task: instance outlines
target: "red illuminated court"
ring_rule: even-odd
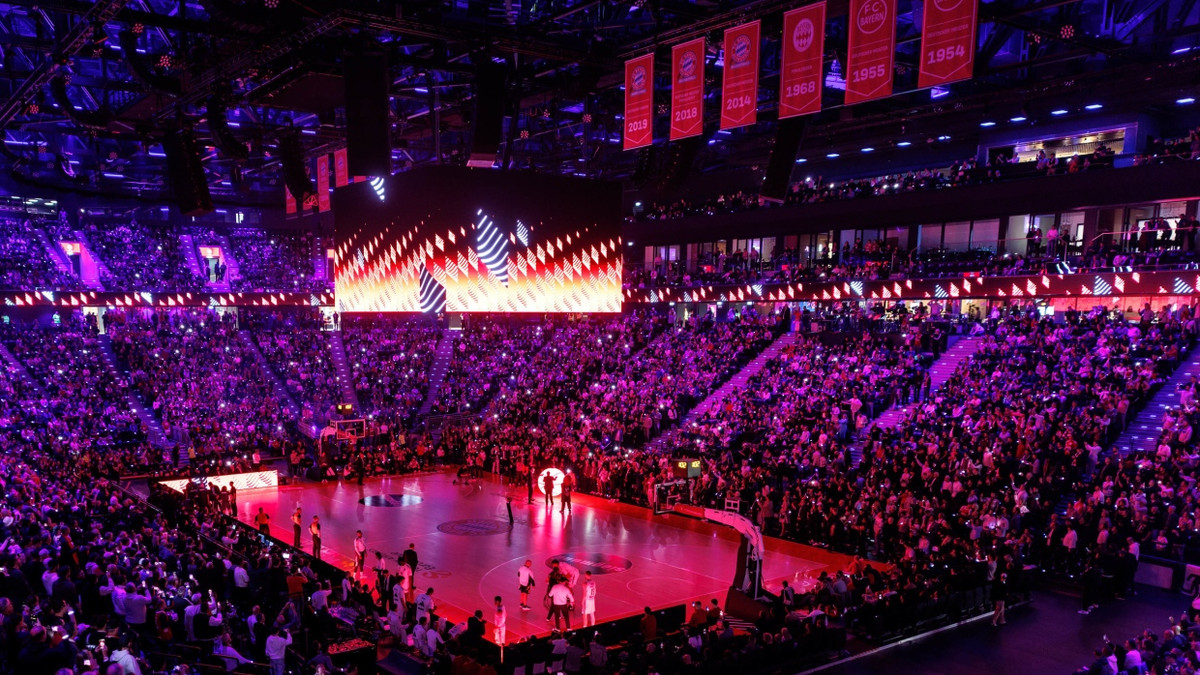
[[[430,474],[370,479],[361,488],[352,482],[313,484],[252,490],[239,494],[239,518],[248,524],[260,505],[272,516],[272,535],[290,543],[292,535],[290,515],[298,503],[303,509],[305,527],[302,543],[306,552],[312,549],[306,526],[315,514],[323,524],[323,559],[343,569],[351,570],[355,529],[362,529],[369,548],[368,569],[373,565],[375,550],[381,551],[393,570],[400,551],[415,542],[420,562],[416,575],[418,591],[433,586],[439,614],[455,622],[482,608],[489,620],[493,596],[502,595],[509,610],[508,640],[549,632],[542,596],[548,560],[569,554],[581,571],[591,570],[598,585],[597,622],[602,622],[638,613],[646,605],[658,608],[717,597],[722,604],[733,575],[739,537],[728,528],[672,514],[655,516],[647,509],[576,494],[573,516],[560,516],[557,503],[550,513],[541,501],[527,506],[525,489],[506,489],[500,482],[487,479],[467,487],[455,485],[453,471]],[[767,539],[766,587],[777,588],[781,579],[846,567],[849,557],[780,540]],[[529,600],[533,610],[519,612],[516,572],[526,559],[532,559],[540,583]],[[505,495],[512,494],[515,525],[509,529],[505,506]]]

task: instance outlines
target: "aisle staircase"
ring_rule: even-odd
[[[202,279],[207,283],[208,275],[202,269],[198,257],[198,252],[192,236],[187,234],[181,234],[179,237],[181,255],[183,255],[188,270],[198,277]]]
[[[81,230],[73,230],[74,234],[84,251],[90,259],[95,268],[97,278],[96,282],[96,286],[92,286],[87,279],[84,279],[85,283],[97,290],[105,290],[100,279],[113,276],[105,261],[100,258],[84,232]]]
[[[343,402],[352,404],[358,412],[361,408],[360,403],[357,398],[356,389],[351,368],[345,350],[342,332],[339,328],[339,330],[330,331],[331,355],[342,396]]]
[[[726,398],[742,388],[765,367],[766,363],[777,356],[786,348],[795,344],[800,339],[801,333],[785,332],[778,337],[744,367],[711,393],[688,412],[678,425],[668,430],[645,445],[646,451],[655,452],[663,451],[675,444],[684,429],[704,416],[709,412],[722,404]]]
[[[934,394],[947,382],[961,364],[975,353],[983,340],[982,336],[975,337],[962,337],[952,344],[929,368],[931,382],[929,391]],[[913,402],[905,405],[894,405],[885,410],[867,425],[850,446],[851,465],[856,466],[861,462],[864,443],[873,427],[890,428],[898,426],[919,403]]]
[[[1182,363],[1134,418],[1129,423],[1123,432],[1113,444],[1113,449],[1119,457],[1124,457],[1132,453],[1147,451],[1152,451],[1155,447],[1162,428],[1163,415],[1167,409],[1180,407],[1179,387],[1187,382],[1194,376],[1200,379],[1200,348],[1194,347]]]
[[[65,275],[75,278],[80,278],[74,271],[61,247],[47,233],[43,228],[35,228],[34,233],[43,247],[48,257],[59,272]]]
[[[422,418],[428,415],[437,398],[440,387],[443,382],[451,364],[454,348],[459,331],[454,329],[446,328],[437,346],[429,373],[427,395],[420,408],[417,417]]]
[[[3,343],[0,343],[0,358],[9,368],[21,382],[25,386],[26,390],[34,394],[39,397],[46,397],[46,392],[39,382],[34,378],[30,374],[23,364],[13,355]]]
[[[136,388],[131,384],[126,390],[126,398],[128,406],[135,414],[147,430],[148,439],[153,446],[163,449],[165,462],[172,462],[171,449],[175,444],[172,440],[167,438],[160,421],[146,406]],[[113,348],[110,336],[106,335],[100,335],[98,340],[103,360],[111,375],[122,382],[131,383],[130,372],[118,359]],[[187,461],[187,453],[181,453],[180,462],[185,465]]]

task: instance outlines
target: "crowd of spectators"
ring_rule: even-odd
[[[509,381],[528,368],[535,354],[554,338],[555,320],[529,321],[514,319],[468,316],[461,332],[456,336],[448,371],[443,380],[431,409],[433,414],[474,413],[484,409],[500,386],[501,382]]]
[[[839,180],[818,176],[791,184],[782,201],[769,199],[744,191],[722,194],[702,200],[681,199],[665,204],[651,203],[639,209],[633,220],[666,220],[692,216],[726,214],[773,207],[851,200],[896,194],[943,189],[1037,175],[1052,175],[1056,173],[1076,173],[1095,168],[1113,166],[1114,154],[1102,145],[1092,154],[1058,158],[1052,153],[1042,152],[1030,161],[1018,162],[1008,155],[998,154],[982,166],[974,157],[956,161],[947,167],[935,167],[873,177]]]
[[[140,393],[145,404],[159,418],[168,437],[187,438],[190,459],[210,457],[226,460],[257,453],[264,457],[286,455],[295,442],[286,411],[273,392],[271,377],[261,369],[248,346],[239,339],[236,316],[209,310],[143,310],[122,314],[110,311],[105,318],[115,352],[131,373],[131,383]]]
[[[233,291],[327,292],[333,289],[332,279],[316,278],[315,270],[316,252],[324,256],[324,248],[320,246],[320,239],[309,230],[269,232],[259,228],[231,228],[227,237],[233,257],[237,261],[239,278],[233,281]]]
[[[35,229],[43,224],[26,219],[0,218],[0,288],[8,290],[80,290],[84,287],[79,279],[68,273],[60,271],[51,259]]]
[[[429,372],[442,332],[436,324],[424,317],[413,318],[379,315],[370,317],[356,317],[342,320],[343,344],[352,375],[358,402],[369,415],[381,421],[397,426],[410,422],[428,394]]]
[[[151,447],[140,421],[130,408],[127,397],[128,385],[103,359],[95,317],[76,312],[64,316],[57,324],[24,323],[7,325],[0,331],[0,338],[40,387],[42,394],[28,404],[28,413],[52,437],[54,446],[60,446],[90,468],[103,472],[104,467],[117,467],[119,472],[137,473],[140,468],[160,466],[163,460],[162,450]]]
[[[1161,632],[1148,628],[1140,634],[1116,643],[1104,635],[1103,646],[1094,649],[1091,662],[1075,671],[1076,675],[1191,675],[1200,671],[1200,655],[1197,651],[1200,641],[1200,625],[1196,624],[1197,611],[1195,603],[1192,609],[1185,614],[1181,613],[1178,619],[1171,617]]]
[[[185,261],[184,255],[195,254],[181,250],[179,232],[169,226],[161,225],[148,226],[132,221],[130,223],[86,222],[82,230],[93,253],[104,263],[108,274],[101,274],[101,282],[106,290],[127,292],[142,291],[163,292],[161,291],[180,292],[203,290],[204,280],[192,273]]]
[[[301,407],[301,418],[304,423],[323,427],[334,412],[336,405],[342,402],[342,390],[333,362],[331,337],[325,329],[325,318],[316,310],[302,309],[296,312],[261,314],[249,314],[246,323],[257,346],[270,366],[280,377],[289,393]]]

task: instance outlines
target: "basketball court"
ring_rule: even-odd
[[[238,517],[249,524],[260,505],[271,515],[271,534],[287,543],[293,541],[290,516],[297,504],[303,508],[303,549],[311,552],[308,525],[314,515],[321,517],[324,560],[348,571],[352,568],[355,531],[361,529],[368,546],[366,578],[373,579],[374,551],[380,551],[393,571],[399,554],[413,542],[420,558],[414,581],[418,592],[433,586],[438,614],[459,622],[480,608],[490,623],[493,596],[502,595],[509,613],[508,641],[550,632],[542,602],[550,559],[566,559],[583,571],[591,570],[598,587],[597,623],[640,613],[646,604],[656,609],[716,597],[722,604],[734,574],[740,536],[730,528],[674,514],[655,515],[649,510],[576,493],[573,514],[560,515],[558,502],[548,511],[540,493],[535,493],[535,504],[528,506],[526,486],[507,488],[498,480],[487,478],[467,485],[456,484],[454,471],[443,472],[369,479],[361,487],[352,482],[314,483],[239,491]],[[777,589],[780,581],[847,567],[850,557],[768,537],[764,573],[765,586]],[[538,585],[530,596],[531,611],[520,611],[516,571],[528,559],[533,561]],[[514,520],[510,528],[505,501],[511,494]],[[578,601],[571,627],[579,626]]]

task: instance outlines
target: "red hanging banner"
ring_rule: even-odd
[[[334,152],[335,187],[341,187],[347,185],[349,181],[347,158],[347,150],[343,148]]]
[[[290,191],[286,186],[284,186],[285,194],[285,214],[290,215],[296,214],[297,210],[297,203]]]
[[[649,54],[627,61],[625,65],[625,108],[623,149],[628,150],[647,146],[652,143],[653,101],[653,54]]]
[[[322,154],[316,159],[317,173],[317,186],[318,212],[326,212],[331,209],[330,196],[329,163],[329,158],[328,154]]]
[[[825,1],[784,13],[779,115],[780,119],[819,112],[821,107],[824,31],[826,12]]]
[[[971,78],[973,71],[977,26],[978,0],[930,0],[924,3],[924,13],[918,86],[926,88]]]
[[[676,140],[701,134],[703,126],[703,109],[705,50],[705,38],[698,38],[694,40],[672,47],[672,80],[670,140]]]
[[[724,37],[724,65],[720,129],[726,129],[755,124],[757,120],[757,103],[760,33],[760,21],[756,21],[726,30]]]
[[[845,104],[852,104],[887,97],[892,94],[895,51],[896,0],[850,0],[849,33],[846,73]]]

